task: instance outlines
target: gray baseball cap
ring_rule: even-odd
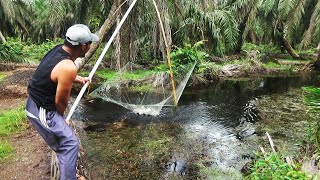
[[[90,29],[85,25],[83,24],[76,24],[70,27],[69,27],[66,33],[66,40],[73,45],[85,44],[86,43],[91,42],[89,41],[94,42],[99,41],[99,37],[95,34],[91,33]]]

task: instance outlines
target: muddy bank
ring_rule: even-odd
[[[9,138],[3,139],[12,145],[14,149],[14,155],[8,159],[4,162],[0,164],[0,175],[1,179],[50,179],[50,150],[42,139],[28,122],[27,128],[24,132],[10,136]],[[34,67],[26,66],[12,65],[3,69],[7,75],[5,79],[0,82],[0,113],[16,108],[20,106],[24,106],[27,95],[26,87],[29,79],[33,73],[35,69]]]

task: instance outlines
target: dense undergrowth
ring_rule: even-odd
[[[63,43],[63,39],[48,40],[45,42],[41,44],[34,44],[30,42],[24,42],[17,39],[12,38],[8,38],[6,43],[0,43],[0,62],[4,62],[6,63],[10,62],[17,63],[21,62],[28,63],[38,63],[46,52],[47,52],[52,48],[57,45]]]

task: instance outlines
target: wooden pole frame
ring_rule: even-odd
[[[170,53],[170,49],[168,45],[164,29],[163,25],[158,8],[156,3],[155,0],[152,0],[159,20],[159,22],[161,29],[163,37],[164,43],[166,48],[167,58],[168,66],[169,64],[170,74],[171,82],[173,91],[174,103],[175,106],[177,106],[177,97],[175,85],[174,80],[173,72],[171,62]]]

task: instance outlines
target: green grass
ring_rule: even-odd
[[[122,77],[127,80],[135,80],[147,77],[155,73],[155,71],[149,70],[134,70],[136,71],[126,72],[121,76]],[[103,79],[108,80],[116,80],[120,78],[120,77],[115,70],[100,70],[96,72],[95,75]],[[89,74],[89,72],[81,72],[80,75],[84,76],[88,76]]]
[[[0,163],[4,161],[6,158],[10,157],[13,153],[13,147],[8,143],[4,141],[0,141]]]
[[[281,68],[281,65],[273,62],[270,62],[262,65],[266,68]]]
[[[11,145],[4,140],[5,139],[12,134],[20,132],[26,128],[26,118],[23,105],[19,107],[11,110],[0,114],[0,163],[11,156],[13,153],[13,149],[12,145]]]
[[[20,131],[25,129],[26,127],[26,118],[23,105],[22,106],[15,109],[0,114],[0,137],[4,137]]]
[[[133,80],[138,79],[144,78],[149,76],[155,73],[154,71],[146,70],[136,70],[138,71],[127,72],[124,74],[124,78]]]
[[[0,82],[6,77],[6,73],[2,72],[0,72]]]

